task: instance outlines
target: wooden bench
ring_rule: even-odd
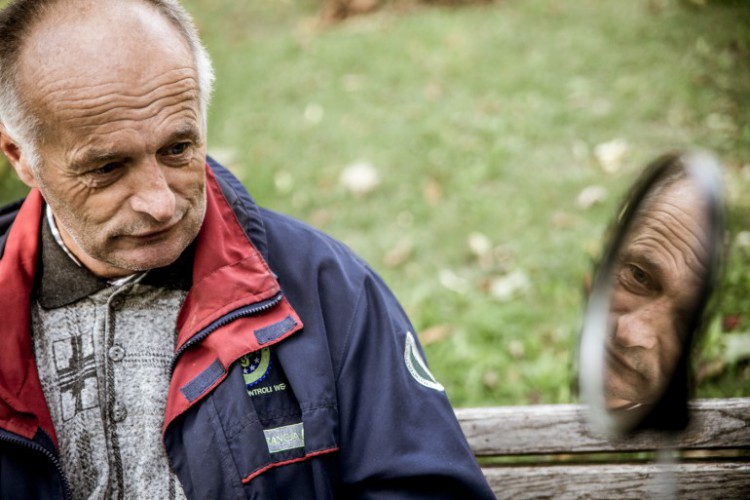
[[[580,498],[600,499],[607,498],[644,500],[659,497],[665,493],[657,483],[665,477],[665,469],[677,479],[675,499],[750,498],[750,398],[696,400],[691,405],[692,419],[690,427],[672,443],[678,457],[671,466],[657,463],[655,451],[669,446],[660,436],[642,433],[631,439],[612,441],[595,432],[586,420],[585,409],[582,405],[550,405],[456,409],[459,421],[478,460],[493,490],[499,499],[547,498],[551,499]]]

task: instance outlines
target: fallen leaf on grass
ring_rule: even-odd
[[[576,217],[569,213],[560,211],[556,211],[552,216],[550,220],[550,224],[554,230],[562,230],[569,229],[576,225],[577,220]]]
[[[472,232],[468,238],[468,245],[471,252],[476,256],[479,266],[484,269],[489,269],[495,264],[493,244],[491,240],[485,235],[479,232]]]
[[[697,383],[700,383],[705,380],[717,377],[725,371],[726,367],[726,362],[722,359],[717,359],[703,363],[699,366],[696,377]]]
[[[445,339],[453,334],[453,328],[449,325],[442,324],[444,325],[435,325],[424,330],[418,335],[423,346],[425,346],[436,343]]]
[[[594,186],[589,186],[583,189],[579,194],[576,201],[578,207],[582,209],[586,210],[597,204],[599,204],[605,201],[608,194],[607,190],[603,186],[593,185]]]
[[[497,372],[493,370],[487,370],[483,376],[483,382],[486,387],[490,389],[496,387],[499,381],[499,376]]]
[[[423,197],[430,205],[435,206],[440,203],[443,197],[443,189],[441,184],[437,180],[433,179],[429,179],[425,185],[423,189]]]
[[[332,212],[328,209],[324,208],[322,209],[318,209],[314,211],[310,214],[310,220],[311,224],[315,227],[322,228],[326,226],[330,221],[332,217]]]
[[[323,107],[319,104],[314,102],[307,105],[304,111],[304,118],[307,123],[311,125],[317,125],[323,120],[325,112]]]
[[[437,82],[429,82],[424,88],[423,93],[426,99],[432,101],[436,101],[440,99],[443,95],[443,89],[441,85]]]
[[[493,258],[496,264],[501,265],[506,267],[506,269],[510,267],[513,262],[515,258],[515,252],[511,246],[505,245],[498,245],[493,250]]]
[[[353,194],[358,195],[365,195],[375,190],[380,182],[379,174],[377,170],[371,163],[364,161],[358,161],[347,166],[342,172],[339,179],[340,184]]]
[[[348,92],[356,92],[362,89],[365,80],[363,76],[358,74],[347,74],[343,76],[341,81],[343,89]]]
[[[441,269],[438,278],[441,285],[447,289],[456,293],[465,294],[471,289],[468,280],[459,276],[449,269]]]
[[[523,343],[516,339],[512,339],[509,344],[509,351],[511,355],[514,359],[522,359],[525,353],[525,349]]]
[[[750,231],[742,231],[737,233],[735,241],[737,246],[743,248],[750,247]]]
[[[628,145],[626,141],[622,139],[616,139],[611,141],[597,145],[594,150],[594,156],[602,169],[608,173],[615,173],[621,168],[624,159],[628,151]]]
[[[504,276],[492,279],[489,285],[489,293],[492,298],[501,302],[506,302],[512,299],[529,288],[530,282],[525,272],[521,270],[516,270]]]
[[[532,390],[527,393],[527,398],[528,404],[535,405],[539,404],[541,401],[541,395],[540,391],[536,390]]]
[[[472,232],[468,238],[468,245],[473,254],[478,257],[481,258],[486,256],[492,252],[492,243],[488,237],[482,233],[478,232]]]
[[[740,329],[743,321],[743,317],[742,314],[727,314],[722,319],[722,331],[727,332],[734,332]]]
[[[400,266],[406,262],[411,256],[413,249],[413,244],[410,238],[403,238],[398,241],[394,247],[386,253],[383,259],[385,266],[389,268],[395,268]]]
[[[287,171],[280,171],[275,174],[274,179],[274,184],[278,193],[282,194],[286,194],[290,193],[293,189],[294,185],[294,179],[292,175]]]
[[[725,344],[724,359],[731,364],[750,359],[750,333],[733,333],[724,335]]]

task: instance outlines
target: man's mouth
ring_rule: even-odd
[[[137,234],[130,235],[130,237],[140,239],[152,239],[157,238],[167,233],[173,229],[178,223],[174,223],[170,225],[159,229]]]
[[[122,235],[126,237],[142,241],[154,239],[157,239],[166,235],[179,225],[184,218],[184,214],[173,219],[163,226],[156,228],[149,228],[144,231],[140,231],[130,234]]]

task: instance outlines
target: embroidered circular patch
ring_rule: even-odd
[[[243,377],[246,387],[249,389],[266,378],[271,368],[270,348],[264,348],[259,351],[243,356],[239,361],[242,368]]]

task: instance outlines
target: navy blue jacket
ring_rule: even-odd
[[[196,243],[192,287],[178,318],[178,340],[162,436],[169,460],[190,499],[293,499],[332,498],[391,499],[494,498],[467,444],[444,392],[428,371],[408,318],[380,278],[344,245],[295,220],[258,207],[235,177],[210,159],[207,170],[208,204],[205,221]],[[67,498],[67,485],[57,461],[55,434],[34,364],[29,317],[43,201],[34,189],[22,205],[0,210],[0,308],[0,498]]]

